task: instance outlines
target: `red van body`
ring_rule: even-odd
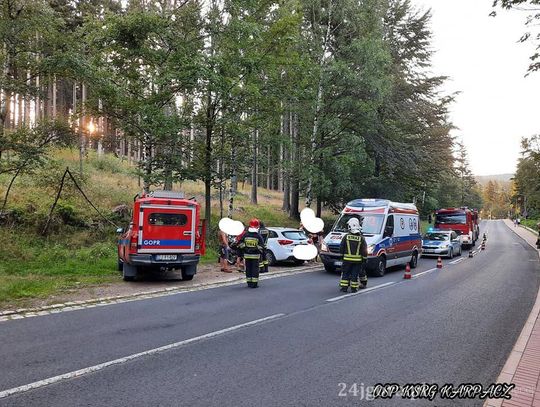
[[[478,213],[476,210],[471,210],[468,208],[448,208],[435,211],[435,221],[434,228],[442,230],[452,230],[461,236],[462,246],[466,247],[472,247],[475,243],[479,236]]]
[[[132,220],[127,230],[117,230],[122,234],[118,242],[118,265],[125,281],[134,280],[141,269],[157,271],[165,271],[175,269],[180,269],[184,280],[191,280],[196,273],[196,267],[200,258],[205,253],[205,225],[200,218],[201,206],[193,199],[185,199],[182,193],[167,191],[157,191],[136,197],[134,201]]]

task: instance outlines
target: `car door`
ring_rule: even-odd
[[[456,232],[452,231],[450,238],[451,240],[451,244],[453,248],[454,253],[459,253],[459,250],[461,245],[460,241]]]

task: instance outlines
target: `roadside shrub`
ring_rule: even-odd
[[[108,155],[101,157],[91,160],[90,163],[96,170],[107,172],[114,174],[120,173],[124,172],[119,159]]]
[[[84,220],[80,218],[80,217],[76,211],[74,206],[65,202],[59,201],[55,209],[58,215],[64,224],[72,226],[84,226]]]

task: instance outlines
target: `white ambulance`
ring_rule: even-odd
[[[402,265],[409,263],[411,268],[416,268],[421,248],[421,239],[419,213],[414,204],[392,202],[388,200],[374,199],[358,199],[348,203],[335,223],[331,231],[322,242],[320,256],[327,271],[334,272],[342,267],[342,257],[339,252],[342,238],[347,232],[347,221],[353,217],[363,217],[362,232],[368,244],[368,250],[367,269],[370,274],[377,276],[384,276],[387,267]]]

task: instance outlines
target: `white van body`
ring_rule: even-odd
[[[411,268],[416,267],[421,248],[420,220],[418,210],[414,204],[393,202],[379,199],[358,199],[348,203],[335,223],[331,231],[325,238],[321,247],[320,256],[327,271],[334,272],[342,267],[342,257],[339,252],[341,240],[347,231],[347,221],[352,217],[362,217],[362,232],[368,245],[367,271],[377,276],[383,276],[387,267],[410,264]]]

